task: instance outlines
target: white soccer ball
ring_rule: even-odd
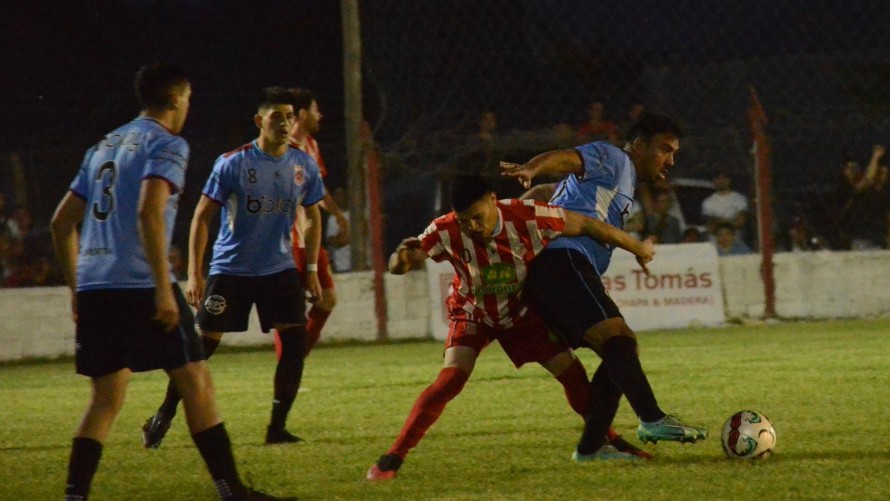
[[[776,445],[776,432],[770,420],[761,413],[749,410],[745,410],[736,413],[729,418],[723,426],[722,437],[722,446],[727,457],[735,459],[758,458],[765,459],[771,455]]]

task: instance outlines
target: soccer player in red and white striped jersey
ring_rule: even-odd
[[[644,269],[655,253],[652,242],[637,240],[621,230],[598,220],[540,202],[513,200],[498,201],[489,183],[482,176],[455,176],[450,185],[452,212],[433,221],[419,237],[405,239],[389,259],[389,271],[395,275],[421,267],[427,257],[439,262],[448,261],[454,266],[455,272],[447,302],[450,320],[449,334],[445,344],[444,365],[435,382],[422,392],[411,411],[399,436],[390,448],[367,473],[368,480],[382,480],[394,478],[405,457],[438,418],[449,401],[459,394],[471,374],[478,355],[490,342],[497,340],[517,368],[528,362],[537,362],[550,371],[563,386],[572,409],[583,416],[588,412],[590,393],[586,372],[564,340],[550,334],[544,323],[523,298],[523,288],[529,263],[557,236],[583,236],[633,252]],[[610,439],[619,437],[612,431]]]
[[[307,355],[318,341],[325,323],[336,305],[336,296],[330,259],[324,245],[319,248],[318,262],[314,263],[307,262],[305,243],[302,239],[306,220],[304,213],[298,206],[291,231],[292,251],[297,269],[305,283],[307,273],[311,270],[316,270],[323,293],[312,305],[307,313],[306,333]],[[311,90],[300,88],[290,88],[294,100],[294,110],[297,116],[294,128],[291,134],[291,144],[310,155],[318,165],[322,178],[327,177],[327,170],[317,142],[313,136],[319,132],[322,115],[315,95]],[[341,233],[337,238],[343,240],[348,238],[349,224],[340,207],[325,187],[321,206],[335,217]],[[280,359],[281,351],[280,341],[276,330],[274,340],[277,354]]]

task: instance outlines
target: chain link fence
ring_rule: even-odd
[[[791,249],[794,231],[807,231],[810,247],[849,249],[859,226],[867,227],[875,246],[887,247],[887,187],[875,184],[855,203],[842,177],[845,161],[855,161],[862,177],[875,144],[890,144],[890,42],[882,23],[890,17],[890,4],[877,1],[789,1],[703,2],[519,0],[407,2],[380,0],[361,4],[367,108],[385,152],[389,207],[398,207],[421,179],[442,179],[454,171],[496,172],[498,160],[524,161],[542,151],[573,146],[592,139],[575,133],[590,117],[591,103],[600,103],[603,121],[613,123],[619,136],[635,104],[667,113],[678,119],[687,131],[672,176],[710,182],[719,170],[729,174],[734,189],[753,200],[751,133],[746,118],[750,86],[756,89],[768,117],[767,133],[772,144],[774,231],[780,249]],[[404,232],[404,224],[394,224],[400,213],[388,211],[389,225]],[[516,186],[499,185],[500,195],[516,195]],[[428,217],[441,208],[430,201],[425,208]],[[605,139],[613,133],[608,125],[597,129]],[[389,233],[387,243],[391,246],[403,236]],[[751,246],[757,248],[753,231],[747,233]],[[687,209],[695,213],[698,198]]]
[[[835,249],[858,248],[862,235],[876,247],[887,247],[887,188],[878,182],[861,183],[874,146],[890,144],[890,40],[882,23],[890,17],[890,3],[876,0],[696,2],[541,0],[434,0],[418,2],[377,0],[361,2],[365,110],[383,155],[385,229],[384,253],[406,235],[418,232],[442,207],[441,181],[454,171],[496,173],[498,160],[524,161],[545,150],[571,147],[591,139],[620,137],[635,106],[666,112],[678,119],[687,131],[672,176],[687,183],[674,187],[688,224],[701,224],[700,202],[718,171],[728,172],[736,189],[755,203],[770,202],[777,216],[774,231],[780,249],[792,247],[791,236],[805,230],[820,246]],[[54,206],[70,181],[86,147],[114,125],[132,118],[133,100],[129,86],[137,60],[168,54],[206,59],[200,50],[190,53],[185,33],[199,32],[210,43],[189,42],[204,51],[222,45],[231,60],[252,60],[261,48],[277,47],[295,29],[313,39],[338,28],[309,22],[313,12],[332,8],[331,4],[280,3],[274,24],[257,15],[256,26],[272,27],[257,40],[235,42],[235,35],[218,31],[229,11],[209,8],[210,2],[198,2],[179,13],[173,29],[161,22],[151,23],[128,48],[135,56],[99,75],[87,72],[81,59],[65,59],[60,68],[28,71],[29,79],[18,81],[21,72],[9,71],[10,90],[1,99],[8,114],[0,139],[0,181],[8,215],[18,206],[27,206],[43,237]],[[192,114],[184,132],[193,149],[183,207],[193,207],[215,157],[252,137],[250,100],[260,85],[310,83],[326,64],[316,51],[283,50],[280,72],[268,67],[233,78],[231,69],[195,65],[197,82]],[[750,130],[746,118],[750,85],[756,89],[768,117],[767,132],[772,146],[773,200],[754,200]],[[319,140],[329,165],[344,167],[340,87],[317,88],[327,118]],[[39,81],[54,77],[82,89],[85,79],[102,98],[100,106],[74,92],[42,96]],[[38,38],[38,17],[7,31],[29,44]],[[589,119],[594,101],[601,106],[602,124],[582,137],[577,130]],[[182,210],[173,241],[185,247],[191,210]],[[114,45],[119,33],[94,32],[97,47]],[[53,23],[64,24],[78,9],[45,13]],[[64,53],[64,44],[81,44],[91,37],[75,34],[51,49]],[[501,196],[519,195],[518,184],[501,182],[497,187]],[[25,64],[23,52],[5,52],[9,68]],[[343,168],[333,168],[332,186],[347,185]],[[138,16],[167,19],[163,11],[147,9]],[[342,48],[328,42],[323,49],[335,53]],[[246,19],[256,9],[233,12]],[[756,250],[754,230],[745,235]],[[228,84],[210,88],[220,78]]]

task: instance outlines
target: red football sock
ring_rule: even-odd
[[[319,339],[324,326],[331,313],[331,310],[325,310],[316,306],[312,306],[307,315],[307,323],[306,327],[307,341],[307,349],[306,354],[308,355]]]
[[[556,378],[563,386],[568,401],[573,410],[584,418],[589,414],[591,402],[589,384],[586,372],[582,364],[579,359],[575,359],[571,366]],[[607,432],[607,436],[610,442],[620,435],[614,429],[610,427]]]
[[[556,378],[563,386],[569,404],[575,412],[584,418],[590,411],[590,407],[591,403],[589,381],[585,370],[579,359],[575,359],[571,365]]]
[[[436,380],[420,394],[403,426],[399,436],[395,441],[387,453],[397,455],[404,459],[408,452],[418,444],[428,430],[437,420],[450,400],[458,395],[468,379],[468,375],[458,368],[448,367],[441,370]]]

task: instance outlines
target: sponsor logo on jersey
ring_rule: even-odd
[[[480,271],[480,275],[482,279],[483,285],[474,287],[472,291],[474,295],[510,295],[521,289],[517,280],[515,268],[505,263],[495,263],[484,267]]]
[[[276,199],[262,195],[258,198],[255,198],[248,193],[247,198],[246,210],[248,214],[290,213],[294,213],[297,203],[295,200],[287,198]]]
[[[296,185],[301,186],[305,183],[305,168],[301,165],[293,165],[294,177],[294,181]]]
[[[215,315],[220,315],[225,311],[227,307],[227,303],[225,298],[221,296],[217,295],[211,295],[205,299],[204,303],[204,307],[206,311],[210,314]]]

